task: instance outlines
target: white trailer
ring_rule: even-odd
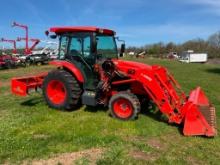
[[[208,54],[206,53],[195,53],[192,51],[186,51],[182,53],[180,57],[179,61],[189,63],[203,63],[207,62],[208,58]]]

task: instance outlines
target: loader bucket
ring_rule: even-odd
[[[216,121],[215,108],[210,104],[208,99],[199,86],[198,88],[197,88],[191,92],[188,100],[184,106],[183,109],[183,113],[185,114],[183,134],[187,136],[200,135],[208,136],[209,137],[213,137],[217,135],[216,125]]]

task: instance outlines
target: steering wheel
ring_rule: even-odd
[[[88,68],[91,70],[92,70],[91,66],[79,55],[68,55],[68,57],[69,57],[73,60],[79,60],[83,62],[87,67]],[[75,59],[76,58],[78,59]]]

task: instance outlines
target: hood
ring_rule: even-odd
[[[131,70],[131,69],[136,71],[140,71],[143,70],[148,71],[152,70],[152,66],[137,62],[130,61],[118,60],[112,60],[117,68],[117,69],[126,73],[129,71],[127,70]]]

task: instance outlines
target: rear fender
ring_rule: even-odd
[[[75,76],[80,83],[84,83],[84,78],[82,73],[81,72],[74,64],[67,61],[63,61],[55,60],[56,61],[52,61],[48,64],[53,65],[59,67],[61,67],[69,71]]]

